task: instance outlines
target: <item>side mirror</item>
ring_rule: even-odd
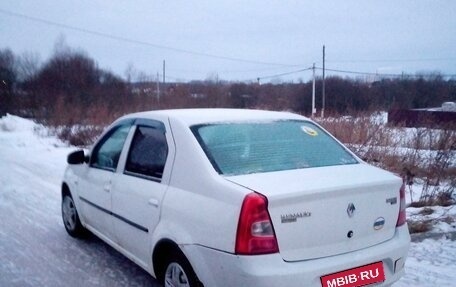
[[[84,151],[82,150],[78,150],[69,154],[67,158],[67,163],[73,165],[82,164],[88,162],[88,156],[85,156]]]

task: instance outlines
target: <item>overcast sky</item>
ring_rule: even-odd
[[[322,67],[322,45],[326,46],[326,68],[347,71],[395,74],[439,71],[448,75],[456,75],[456,0],[346,0],[342,1],[238,0],[201,0],[197,1],[171,0],[164,1],[146,0],[81,0],[77,1],[59,0],[0,0],[0,48],[10,48],[14,53],[37,52],[43,62],[51,56],[58,39],[63,37],[70,47],[83,49],[102,67],[124,77],[128,66],[151,75],[162,74],[162,64],[165,59],[167,80],[201,80],[218,75],[219,79],[247,81],[265,77],[261,81],[278,80],[309,80],[312,71],[303,71],[283,76],[273,76],[310,68],[314,62],[318,67]],[[358,74],[327,73],[354,77]]]

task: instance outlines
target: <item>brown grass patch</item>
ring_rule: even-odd
[[[434,213],[434,210],[432,208],[426,207],[422,209],[419,213],[421,215],[430,215]]]
[[[410,234],[419,233],[423,233],[431,230],[432,228],[432,224],[431,220],[427,220],[423,221],[407,221]]]

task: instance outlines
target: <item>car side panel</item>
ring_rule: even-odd
[[[114,173],[110,171],[92,168],[87,168],[83,174],[79,181],[79,188],[78,197],[81,204],[81,214],[83,214],[86,224],[90,226],[102,234],[110,238],[114,238],[114,234],[111,215],[111,192],[112,180]]]
[[[152,248],[163,238],[173,240],[177,245],[194,244],[199,244],[209,247],[234,253],[235,240],[241,205],[245,195],[250,191],[226,180],[215,172],[201,148],[188,127],[179,122],[171,121],[170,125],[175,145],[175,159],[168,189],[164,197],[162,206],[161,219],[153,235]]]

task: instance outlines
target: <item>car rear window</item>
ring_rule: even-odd
[[[190,127],[214,167],[220,174],[229,175],[237,175],[317,167],[353,164],[359,163],[347,150],[324,131],[314,124],[306,121],[287,120],[279,121],[252,123],[227,123],[200,125]]]

